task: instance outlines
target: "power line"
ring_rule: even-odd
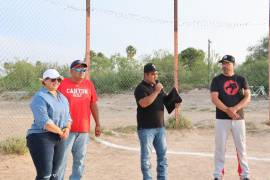
[[[241,28],[256,27],[260,27],[267,26],[267,22],[263,23],[256,23],[248,21],[244,22],[228,22],[224,21],[202,20],[190,20],[188,21],[183,21],[179,22],[179,26],[180,28],[184,27],[205,28],[213,27],[214,28]],[[96,8],[92,7],[91,9],[91,13],[98,14],[102,14],[115,17],[115,18],[119,18],[132,20],[142,22],[150,23],[167,24],[173,24],[173,20],[164,19],[147,16],[145,16],[138,14],[125,12],[121,12],[108,9]],[[80,12],[85,12],[85,8],[79,8],[75,6],[68,4],[63,4],[58,1],[52,0],[43,0],[55,6],[58,6],[66,10],[70,10]]]

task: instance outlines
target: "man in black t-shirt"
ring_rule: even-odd
[[[157,156],[157,180],[167,180],[167,159],[166,154],[167,148],[166,137],[166,133],[164,125],[164,110],[163,99],[166,95],[163,90],[163,85],[157,81],[158,74],[155,65],[151,63],[149,63],[144,66],[144,78],[142,82],[137,86],[134,93],[137,104],[137,122],[138,136],[140,141],[141,153],[141,169],[143,176],[143,180],[150,180],[152,179],[150,159],[150,156],[152,152],[152,146],[154,146]]]
[[[222,64],[222,74],[219,75],[213,78],[210,89],[211,91],[211,98],[213,103],[216,107],[215,139],[215,165],[214,176],[215,180],[220,180],[224,174],[225,151],[226,147],[226,142],[228,134],[231,130],[237,153],[238,161],[238,170],[241,180],[249,180],[249,169],[247,161],[246,152],[246,137],[244,115],[243,108],[247,106],[250,101],[250,92],[248,84],[245,78],[234,73],[235,60],[233,56],[229,55],[226,55],[218,62]]]

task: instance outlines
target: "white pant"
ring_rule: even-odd
[[[215,164],[214,177],[221,179],[223,175],[224,165],[225,159],[226,143],[229,131],[230,132],[231,130],[236,149],[240,167],[241,168],[241,172],[240,174],[241,178],[248,178],[249,176],[249,169],[247,161],[246,148],[246,138],[245,121],[243,120],[218,119],[216,120],[215,129],[215,153],[214,162]]]

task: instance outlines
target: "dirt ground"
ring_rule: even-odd
[[[136,126],[136,106],[132,92],[129,93],[114,95],[102,95],[99,100],[100,116],[103,128],[106,132],[98,139],[91,138],[91,143],[89,144],[85,166],[85,173],[83,179],[100,180],[137,180],[142,179],[139,161],[138,140],[136,132],[123,133],[115,129],[121,127]],[[211,104],[208,91],[206,89],[189,91],[181,94],[183,101],[181,108],[181,112],[184,116],[192,121],[194,128],[187,130],[167,130],[169,175],[169,180],[201,180],[212,179],[213,166],[214,130],[215,107]],[[252,102],[246,110],[247,138],[247,148],[251,175],[251,179],[258,180],[270,180],[270,128],[263,123],[268,119],[268,101],[263,99],[252,100]],[[22,100],[18,101],[10,100],[6,100],[2,97],[0,101],[0,141],[10,136],[25,136],[26,129],[30,127],[32,120],[32,116],[28,106],[30,100]],[[21,156],[0,154],[0,179],[17,180],[25,180],[34,179],[35,175],[35,169],[29,154]],[[230,135],[227,145],[227,155],[225,167],[225,180],[235,180],[239,179],[237,173],[237,162],[235,156],[235,149]],[[152,168],[153,176],[156,176],[155,172],[156,164],[155,154],[152,155]],[[71,162],[72,158],[70,155],[67,166],[66,180],[71,171]],[[112,147],[98,141],[100,140],[121,146]],[[166,114],[166,118],[170,115]]]

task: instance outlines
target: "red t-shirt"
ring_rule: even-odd
[[[90,128],[90,120],[91,112],[90,105],[91,103],[95,103],[97,101],[97,97],[95,88],[92,82],[88,80],[84,80],[80,83],[79,84],[75,83],[70,79],[69,78],[65,78],[61,83],[58,89],[63,95],[65,95],[69,102],[70,110],[72,121],[71,132],[89,132]]]

